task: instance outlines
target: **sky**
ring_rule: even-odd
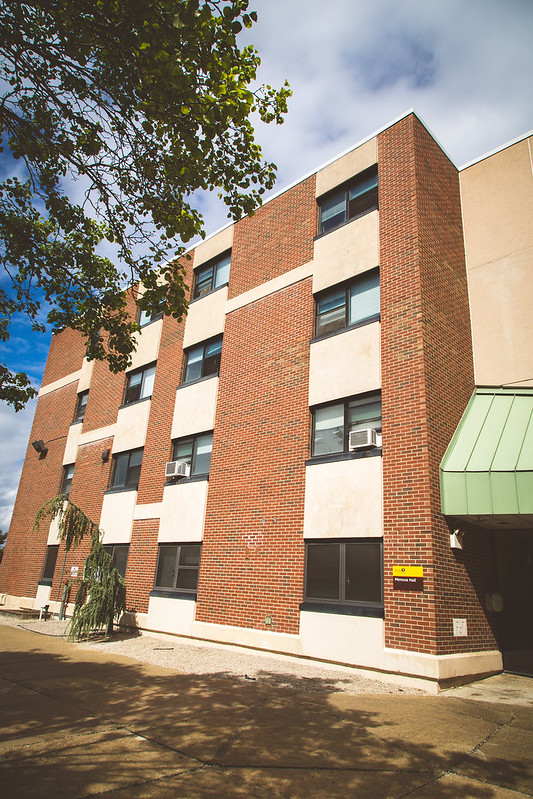
[[[250,0],[250,10],[257,9],[259,22],[241,36],[243,44],[254,43],[262,60],[258,79],[278,88],[287,77],[293,91],[284,125],[256,126],[256,136],[266,159],[278,165],[277,191],[312,171],[413,108],[458,168],[530,131],[533,127],[533,48],[530,41],[533,28],[533,0],[327,0]],[[4,443],[0,469],[0,529],[8,529],[36,402],[17,414],[0,402],[0,434]],[[1,351],[14,368],[28,372],[37,387],[41,383],[50,337],[31,335],[27,324],[21,321]],[[227,223],[225,209],[215,195],[198,199],[208,235]]]

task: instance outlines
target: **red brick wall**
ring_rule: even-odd
[[[61,332],[52,336],[42,383],[45,386],[77,371],[81,368],[85,352],[85,345],[81,334],[69,328]]]
[[[468,568],[464,556],[457,556],[449,547],[449,529],[441,514],[438,465],[473,390],[474,378],[457,171],[413,114],[378,135],[382,356],[385,603],[386,646],[437,654],[493,648],[494,640],[479,601],[481,573]],[[424,566],[424,592],[395,591],[392,587],[392,565]],[[453,638],[452,617],[468,618],[469,638]],[[489,557],[485,546],[481,558]]]
[[[76,391],[77,383],[75,382],[40,397],[38,402],[29,441],[43,439],[48,449],[46,456],[41,458],[29,442],[20,482],[11,525],[0,570],[0,592],[23,596],[34,596],[44,563],[49,525],[44,523],[37,533],[32,530],[37,511],[49,499],[59,493],[63,474],[62,464],[68,430],[75,408],[77,396]]]
[[[234,228],[231,271],[229,287],[229,299],[244,292],[310,261],[313,257],[313,238],[316,234],[315,176],[313,175],[257,210],[253,216],[243,218]]]
[[[150,592],[153,588],[158,550],[158,541],[159,519],[134,521],[131,540],[126,573],[127,595],[127,609],[140,613],[148,612],[149,596]]]
[[[303,527],[305,460],[309,452],[308,393],[309,342],[313,332],[313,305],[311,280],[305,280],[233,312],[226,319],[200,575],[196,619],[203,621],[297,634],[299,625],[299,606],[302,596],[304,556]],[[266,615],[272,615],[272,626],[265,625]]]

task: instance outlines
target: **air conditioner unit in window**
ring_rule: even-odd
[[[372,428],[363,428],[349,432],[349,450],[352,451],[367,448],[377,447],[377,437],[376,430]]]
[[[167,478],[178,477],[190,477],[190,464],[184,461],[172,461],[166,463],[165,471],[165,475]]]

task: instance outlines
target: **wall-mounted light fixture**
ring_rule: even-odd
[[[48,450],[43,440],[36,440],[32,442],[32,446],[35,450],[37,452],[42,456],[44,457],[46,454]]]
[[[108,462],[110,455],[110,449],[106,449],[102,451],[101,456],[102,462],[104,463]]]

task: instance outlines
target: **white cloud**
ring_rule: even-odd
[[[259,23],[242,34],[242,42],[253,42],[263,58],[258,80],[279,87],[287,77],[294,92],[284,125],[257,126],[257,137],[266,158],[279,166],[277,188],[284,187],[414,107],[455,163],[461,165],[529,131],[533,126],[531,79],[533,72],[533,49],[530,42],[533,25],[533,3],[529,0],[342,0],[251,0],[250,7],[258,10]],[[1,502],[8,514],[29,432],[29,417],[0,408],[0,429],[10,461],[2,460],[0,477],[4,490]],[[214,193],[201,199],[207,234],[227,223],[226,211]],[[44,365],[44,355],[40,351],[31,374],[36,375]],[[83,187],[80,183],[75,190],[80,198]]]
[[[0,481],[0,529],[7,531],[9,527],[21,472],[36,407],[36,400],[32,400],[23,411],[16,413],[4,403],[0,403],[0,439],[2,443],[2,457],[0,465],[1,474]]]

